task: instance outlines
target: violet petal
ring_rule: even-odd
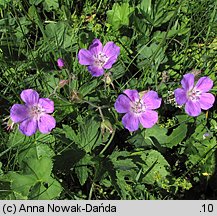
[[[23,101],[28,105],[32,105],[30,106],[37,104],[39,99],[39,95],[35,90],[29,89],[24,90],[22,91],[20,96]]]
[[[48,98],[40,98],[39,101],[39,105],[41,105],[41,106],[45,111],[47,113],[52,113],[54,110],[54,102]]]
[[[91,74],[92,76],[97,77],[102,76],[104,73],[104,69],[103,68],[99,68],[95,66],[88,66],[88,70]]]
[[[18,123],[21,122],[27,118],[28,118],[28,107],[26,105],[18,104],[14,104],[10,110],[10,116],[12,120],[14,123]]]
[[[115,43],[110,41],[111,42],[107,42],[103,49],[103,53],[105,53],[108,58],[110,58],[114,56],[118,57],[118,56],[120,53],[120,47],[118,47]]]
[[[211,93],[202,93],[200,97],[199,103],[201,108],[201,109],[206,110],[210,109],[213,105],[215,100],[214,94],[213,96]]]
[[[130,111],[130,100],[127,96],[123,95],[119,95],[114,105],[115,108],[118,113],[126,113]]]
[[[132,102],[138,101],[140,98],[139,94],[137,90],[126,89],[124,92],[129,98]]]
[[[182,105],[186,103],[187,101],[186,91],[183,89],[179,88],[174,91],[175,97],[175,99],[178,105]]]
[[[208,92],[213,86],[213,81],[208,77],[201,77],[198,81],[195,87],[195,89],[196,89],[202,92]]]
[[[98,55],[101,51],[102,53],[103,47],[103,46],[100,40],[98,39],[94,39],[91,45],[89,46],[89,50],[92,54],[93,55]]]
[[[57,61],[57,64],[59,68],[65,67],[64,66],[64,60],[61,58],[60,57]]]
[[[53,116],[46,114],[45,114],[41,116],[38,122],[38,127],[40,132],[44,134],[49,133],[54,127],[55,129],[56,123],[56,121]]]
[[[139,116],[139,120],[143,127],[146,128],[151,128],[158,120],[158,113],[156,111],[148,110],[146,111]]]
[[[117,56],[112,56],[112,58],[111,56],[103,66],[103,68],[108,69],[110,69],[112,66],[117,60]]]
[[[36,133],[38,127],[37,124],[37,120],[33,118],[29,118],[25,120],[20,123],[19,128],[22,133],[27,136],[30,136]]]
[[[122,119],[122,122],[125,128],[132,132],[138,130],[139,126],[139,120],[137,116],[132,113],[129,112],[125,114]]]
[[[149,91],[143,95],[142,99],[146,107],[146,108],[151,109],[156,109],[160,107],[161,103],[161,98],[159,98],[157,92],[153,91]]]
[[[184,75],[182,80],[181,81],[182,87],[183,87],[185,91],[191,90],[193,88],[194,84],[194,75],[190,73],[189,73],[185,75]]]
[[[79,63],[82,65],[92,65],[94,63],[94,59],[92,53],[88,50],[84,49],[80,49],[82,50],[79,50],[78,57]]]
[[[194,102],[190,100],[188,100],[185,106],[185,111],[188,115],[193,116],[198,116],[201,112],[201,110],[199,102],[197,101]]]

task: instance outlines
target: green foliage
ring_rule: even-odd
[[[142,182],[153,185],[156,181],[159,184],[164,181],[165,177],[170,173],[167,170],[169,166],[169,164],[168,163],[160,153],[154,150],[147,150],[149,151],[145,151],[141,156],[141,158],[144,162],[144,164],[142,164],[142,167],[143,171],[141,176],[142,180]]]
[[[180,107],[175,102],[173,91],[180,86],[180,81],[185,73],[196,73],[196,80],[203,76],[208,76],[215,82],[211,93],[216,96],[217,72],[216,53],[217,48],[216,1],[212,0],[187,1],[163,0],[156,1],[146,0],[131,1],[127,0],[111,1],[103,0],[89,1],[27,0],[23,1],[7,0],[0,0],[0,65],[0,105],[1,115],[0,122],[3,126],[0,129],[0,199],[116,199],[150,199],[154,200],[165,199],[216,199],[216,154],[217,150],[216,139],[217,120],[216,105],[207,111],[203,111],[199,117],[190,117],[185,113],[184,106]],[[49,135],[38,132],[29,138],[20,132],[18,124],[14,124],[9,118],[11,105],[23,103],[20,99],[21,91],[29,88],[37,90],[42,97],[54,100],[55,108],[53,115],[56,120],[56,127]],[[117,98],[126,89],[136,89],[140,92],[154,89],[162,99],[161,107],[157,109],[159,120],[153,127],[145,129],[141,125],[138,131],[131,133],[124,128],[121,119],[123,115],[116,112],[114,105]],[[103,44],[113,40],[121,49],[117,62],[100,77],[92,77],[85,66],[78,63],[78,53],[81,48],[87,49],[94,38],[99,38]],[[63,57],[65,64],[61,70],[58,66],[56,60]]]
[[[118,3],[114,3],[112,10],[107,11],[107,15],[108,23],[116,30],[125,25],[128,26],[129,24],[129,18],[130,14],[134,11],[134,8],[129,5],[129,3],[122,3],[120,6]]]

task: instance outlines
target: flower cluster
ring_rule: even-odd
[[[162,99],[159,97],[157,92],[151,90],[149,91],[138,92],[137,90],[126,89],[116,100],[114,106],[115,110],[119,113],[124,114],[122,118],[122,122],[125,128],[132,132],[138,130],[140,124],[145,128],[151,128],[158,120],[158,114],[155,110],[161,106]],[[26,104],[14,104],[10,111],[10,116],[13,122],[19,124],[19,128],[22,133],[28,136],[32,135],[38,130],[42,133],[48,133],[56,126],[56,122],[53,116],[49,115],[54,111],[54,102],[47,98],[40,98],[37,92],[31,89],[28,89],[21,92],[21,98]],[[201,112],[201,110],[208,110],[213,106],[215,99],[214,95],[207,92],[213,88],[213,81],[208,77],[201,77],[196,84],[194,74],[189,73],[183,76],[181,83],[182,87],[177,89],[174,91],[176,103],[179,105],[185,105],[185,112],[191,116],[198,116]],[[84,49],[81,49],[78,54],[78,60],[81,65],[86,65],[88,70],[92,76],[97,77],[102,76],[105,69],[110,69],[117,60],[120,53],[120,48],[113,42],[107,42],[104,47],[99,39],[94,39],[88,50]],[[56,61],[60,69],[64,67],[64,60],[60,58]]]

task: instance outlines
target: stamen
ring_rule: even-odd
[[[44,110],[40,105],[36,104],[38,105],[35,105],[29,108],[29,115],[33,118],[37,119],[37,121],[44,112]]]
[[[95,66],[99,67],[103,67],[105,63],[106,63],[108,59],[106,55],[105,54],[101,52],[100,54],[99,52],[99,54],[95,56],[94,63]]]
[[[133,112],[137,114],[144,112],[146,108],[145,104],[143,104],[143,102],[139,99],[138,101],[134,102],[133,102],[131,107],[132,111]]]
[[[198,101],[200,99],[201,93],[200,91],[193,88],[193,89],[188,92],[187,95],[188,99],[190,99],[192,101]]]

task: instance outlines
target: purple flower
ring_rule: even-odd
[[[52,116],[47,113],[52,113],[54,110],[54,102],[51,100],[47,98],[39,98],[39,94],[35,91],[31,89],[27,89],[22,91],[20,96],[21,98],[25,103],[26,104],[14,104],[11,109],[10,112],[10,116],[13,122],[15,123],[19,123],[19,128],[21,132],[27,136],[31,136],[36,132],[38,128],[40,132],[45,134],[50,132],[56,126],[56,122],[53,116]]]
[[[84,49],[81,49],[78,54],[78,59],[80,64],[82,65],[86,65],[88,66],[88,70],[92,75],[93,76],[98,77],[104,74],[104,69],[110,69],[112,66],[116,61],[120,52],[120,47],[119,47],[113,42],[107,42],[105,46],[103,48],[103,46],[99,39],[94,39],[88,50]]]
[[[201,113],[201,109],[206,110],[207,110],[213,106],[215,99],[215,97],[210,93],[206,93],[212,88],[213,84],[213,81],[208,77],[201,77],[198,81],[194,87],[194,75],[190,73],[189,73],[185,75],[181,81],[182,87],[183,88],[179,88],[174,91],[175,95],[175,98],[178,105],[182,105],[185,104],[185,111],[188,115],[193,116],[197,116]]]
[[[60,58],[57,60],[57,64],[60,69],[62,69],[64,66],[64,60],[61,58]]]
[[[157,92],[153,91],[149,91],[143,94],[139,94],[137,90],[132,90],[128,89],[124,91],[124,94],[119,95],[114,105],[115,108],[118,113],[127,113],[122,117],[122,122],[125,128],[126,128],[130,131],[134,131],[138,130],[139,126],[140,122],[144,128],[151,128],[158,120],[158,113],[152,110],[159,108],[161,104],[161,98],[159,98]]]

